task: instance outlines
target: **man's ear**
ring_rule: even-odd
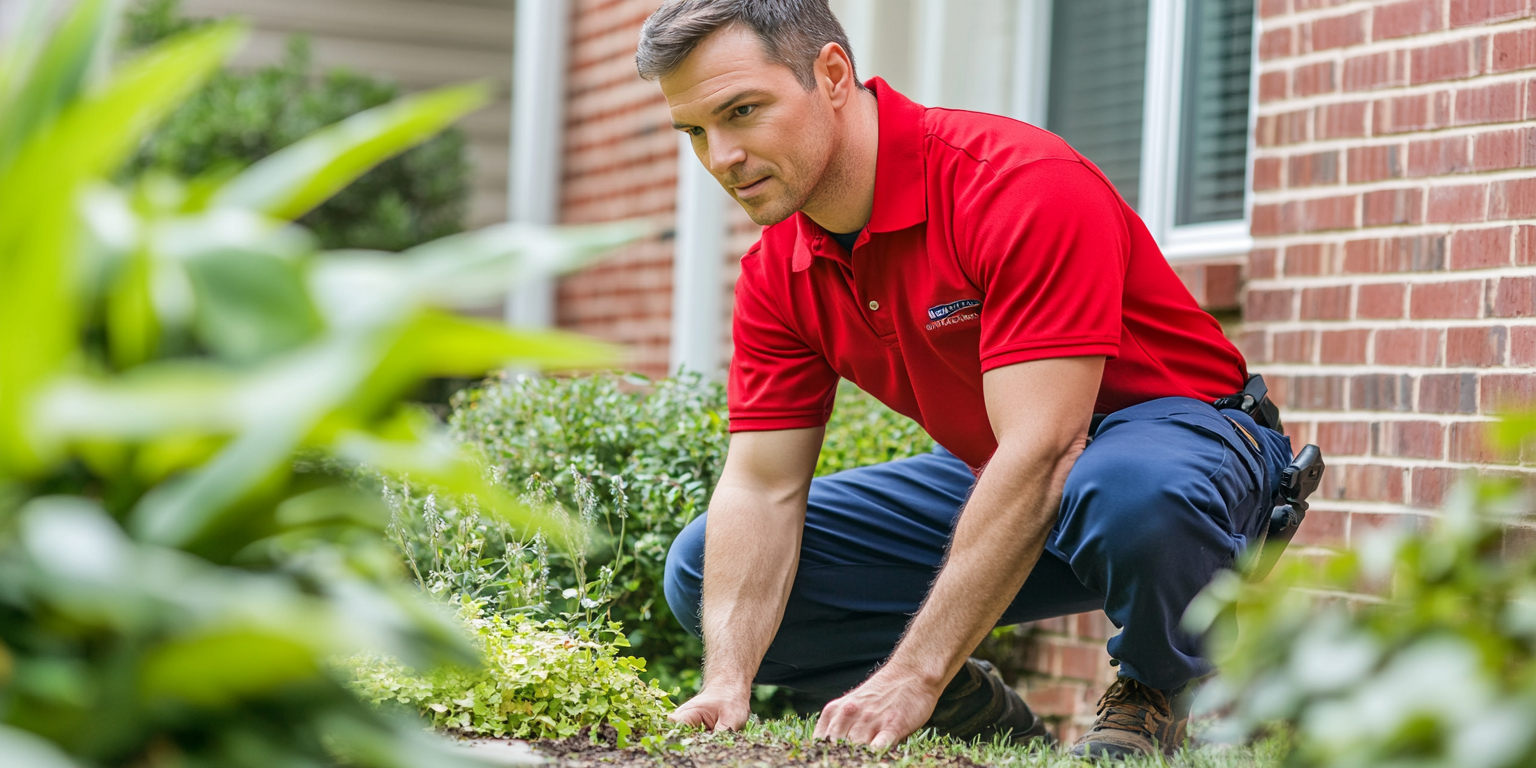
[[[817,87],[823,89],[835,109],[839,108],[851,98],[858,85],[854,79],[852,63],[846,51],[837,43],[829,42],[820,50],[814,66],[814,71]]]

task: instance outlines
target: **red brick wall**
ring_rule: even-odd
[[[1309,544],[1350,545],[1366,530],[1420,517],[1436,508],[1456,477],[1467,472],[1530,471],[1532,465],[1492,453],[1484,441],[1492,415],[1530,400],[1536,380],[1536,268],[1536,26],[1531,0],[1419,0],[1343,3],[1308,0],[1264,0],[1261,4],[1259,99],[1252,254],[1245,307],[1244,352],[1278,392],[1294,440],[1319,444],[1331,463],[1321,495],[1300,535]]]
[[[628,367],[656,377],[666,374],[670,340],[672,247],[671,230],[675,209],[677,142],[660,89],[636,75],[634,59],[640,25],[660,4],[660,0],[574,0],[567,91],[567,125],[560,219],[566,223],[598,222],[637,216],[655,217],[666,230],[660,237],[628,247],[596,266],[560,281],[557,296],[558,325],[624,344],[631,350]]]

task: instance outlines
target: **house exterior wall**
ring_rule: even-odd
[[[514,0],[183,0],[182,11],[193,17],[243,16],[251,23],[251,38],[230,62],[239,68],[272,64],[282,59],[289,37],[299,33],[310,37],[315,64],[321,68],[343,67],[392,79],[409,92],[477,79],[492,83],[494,100],[459,123],[467,134],[472,191],[466,224],[475,227],[506,220],[510,132],[509,84],[512,67]]]

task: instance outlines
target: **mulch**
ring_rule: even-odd
[[[595,744],[589,729],[565,739],[533,742],[534,750],[550,759],[548,765],[569,768],[653,768],[660,766],[683,768],[756,768],[760,766],[802,766],[818,768],[878,766],[882,763],[882,756],[862,746],[821,742],[798,746],[779,744],[735,744],[698,743],[690,745],[683,751],[656,749],[653,754],[639,747],[617,748],[617,733],[609,726],[605,725],[599,730]],[[981,768],[978,764],[964,757],[943,756],[936,753],[925,764],[945,768]]]

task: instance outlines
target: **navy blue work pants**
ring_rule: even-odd
[[[1115,412],[1102,422],[1068,476],[1057,520],[1042,556],[997,624],[1001,626],[1100,609],[1123,631],[1108,641],[1108,653],[1119,662],[1120,673],[1157,688],[1172,689],[1211,670],[1198,641],[1178,627],[1186,607],[1219,569],[1228,568],[1267,524],[1281,469],[1293,459],[1288,437],[1256,425],[1248,415],[1186,398],[1164,398]],[[890,654],[913,614],[918,610],[942,563],[948,540],[975,479],[964,463],[941,448],[930,454],[842,472],[812,481],[799,565],[782,621],[755,681],[799,691],[806,701],[829,701],[855,686]],[[682,530],[668,553],[665,598],[689,631],[698,634],[706,516],[699,517]]]

